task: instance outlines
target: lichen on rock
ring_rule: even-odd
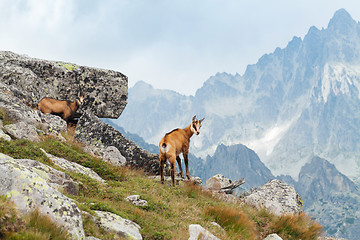
[[[98,117],[109,118],[118,118],[126,105],[127,101],[127,88],[128,81],[126,76],[119,72],[111,70],[106,70],[82,66],[78,66],[75,64],[50,61],[32,58],[7,51],[0,51],[0,74],[2,83],[6,85],[15,97],[28,104],[34,106],[44,97],[51,97],[60,100],[67,100],[74,101],[81,91],[85,96],[85,103],[78,111],[77,116],[79,117],[83,111],[90,110]]]
[[[294,188],[279,180],[273,179],[268,182],[264,185],[256,189],[251,190],[242,197],[245,203],[252,205],[259,208],[265,207],[272,212],[277,215],[288,214],[297,214],[303,212],[303,203],[300,195],[296,192]]]
[[[30,165],[28,165],[31,160],[19,161],[8,156],[0,153],[0,195],[5,195],[12,200],[20,211],[25,213],[38,208],[39,212],[48,216],[59,224],[63,226],[68,230],[72,237],[72,239],[83,239],[85,238],[80,211],[74,201],[63,194],[49,184],[37,170],[41,170]]]
[[[148,173],[159,174],[159,159],[157,154],[152,154],[145,150],[140,148],[133,142],[127,139],[118,131],[109,125],[103,122],[90,112],[85,112],[81,117],[78,122],[75,133],[75,139],[87,145],[94,146],[100,148],[106,148],[110,146],[114,146],[119,150],[121,154],[126,160],[125,165],[127,166],[144,169]]]

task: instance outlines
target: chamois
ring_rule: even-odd
[[[164,175],[163,171],[166,160],[169,160],[171,169],[171,175],[172,185],[175,186],[175,160],[177,161],[179,168],[179,173],[183,179],[184,177],[181,165],[181,160],[178,154],[182,153],[183,155],[186,168],[186,175],[189,180],[190,176],[188,166],[188,158],[190,138],[191,138],[193,134],[199,135],[201,126],[201,122],[205,119],[204,118],[200,120],[196,120],[196,114],[192,119],[192,121],[190,125],[183,129],[175,129],[164,136],[161,140],[159,144],[160,156],[160,163],[161,183],[164,184]]]
[[[38,109],[42,112],[46,114],[48,113],[52,114],[59,115],[66,121],[68,122],[68,121],[74,114],[78,109],[84,102],[84,96],[80,95],[79,95],[77,99],[73,102],[72,102],[68,100],[57,100],[52,98],[46,97],[42,98],[39,102],[38,105]]]

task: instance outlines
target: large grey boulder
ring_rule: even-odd
[[[63,172],[57,170],[47,165],[41,163],[37,161],[28,159],[16,159],[16,162],[27,168],[29,168],[36,173],[43,179],[52,187],[60,191],[63,191],[69,194],[74,195],[78,195],[78,183],[74,182],[70,177],[70,176]]]
[[[0,195],[5,195],[11,198],[17,207],[22,212],[28,212],[38,207],[40,213],[47,215],[58,224],[63,226],[68,230],[71,235],[72,239],[83,239],[85,238],[80,211],[73,200],[65,196],[56,189],[51,186],[42,175],[38,173],[39,169],[32,167],[8,156],[0,153]],[[24,160],[28,162],[30,160]]]
[[[109,212],[99,211],[95,211],[98,217],[100,218],[97,222],[99,226],[108,231],[115,232],[116,232],[118,236],[122,239],[133,239],[142,240],[142,237],[139,231],[141,228],[139,225],[129,220],[123,218],[118,215]]]
[[[44,97],[50,97],[61,100],[67,100],[74,101],[78,95],[80,91],[85,94],[85,103],[79,110],[78,117],[84,110],[91,110],[96,116],[106,118],[118,118],[126,105],[127,95],[127,77],[119,72],[80,66],[70,63],[43,60],[32,58],[6,51],[7,52],[0,52],[0,76],[1,82],[8,86],[11,92],[20,100],[31,105],[35,105]]]
[[[246,204],[252,205],[256,207],[261,208],[265,207],[272,212],[277,215],[288,214],[297,214],[303,212],[303,203],[300,195],[296,192],[294,188],[279,180],[275,179],[271,180],[264,185],[256,189],[251,190],[243,199]]]
[[[80,118],[77,124],[75,135],[75,139],[87,145],[93,146],[99,148],[106,148],[110,146],[116,147],[120,152],[123,157],[125,157],[126,161],[125,165],[137,168],[141,168],[150,173],[159,173],[159,159],[157,154],[152,154],[145,150],[140,148],[133,142],[127,139],[118,131],[109,125],[103,122],[99,119],[93,114],[89,112],[85,112]]]

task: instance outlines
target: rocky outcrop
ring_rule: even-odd
[[[250,190],[243,199],[246,204],[252,205],[259,208],[265,207],[272,212],[277,215],[288,214],[297,214],[302,212],[303,207],[303,203],[300,195],[296,192],[294,188],[279,180],[275,179],[270,181],[259,188]]]
[[[0,195],[5,195],[10,197],[20,211],[25,213],[38,207],[39,212],[48,216],[59,224],[65,227],[69,232],[73,239],[83,239],[85,238],[80,211],[75,203],[75,201],[65,196],[51,185],[54,184],[54,180],[59,178],[60,175],[56,174],[56,170],[52,169],[50,175],[46,174],[45,170],[46,166],[42,166],[29,160],[17,160],[0,153]]]
[[[85,112],[78,121],[75,136],[76,139],[84,144],[101,148],[112,146],[116,147],[120,151],[121,155],[125,157],[127,166],[144,169],[146,172],[158,174],[159,170],[159,162],[158,155],[149,153],[149,152],[140,148],[133,142],[127,139],[119,132],[109,125],[103,122],[99,119],[93,114],[89,112]]]
[[[79,111],[78,116],[84,111],[89,110],[93,112],[96,116],[104,118],[118,118],[126,105],[127,95],[127,77],[119,72],[86,67],[68,63],[43,60],[28,57],[10,52],[0,52],[0,76],[1,82],[8,86],[13,95],[20,100],[31,105],[35,105],[44,97],[50,97],[61,100],[69,100],[74,101],[81,91],[85,96],[85,103],[81,107]]]

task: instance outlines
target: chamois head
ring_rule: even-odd
[[[201,134],[200,133],[201,124],[202,122],[205,118],[204,118],[200,120],[196,120],[196,114],[192,119],[192,123],[190,128],[193,133],[197,135]]]
[[[84,102],[84,96],[82,95],[78,97],[76,101],[77,101],[78,105],[82,105]]]

